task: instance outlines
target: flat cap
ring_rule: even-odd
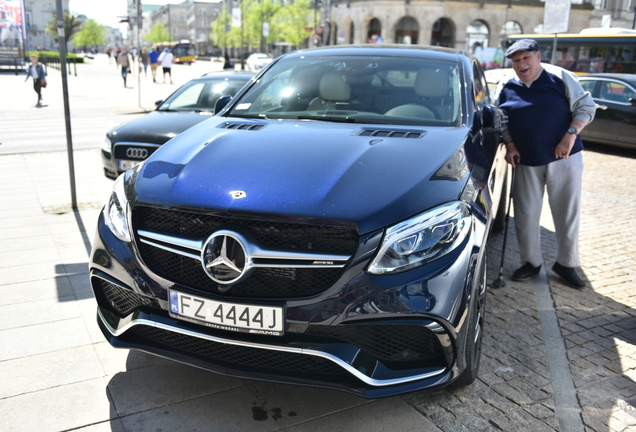
[[[534,40],[530,39],[520,39],[513,44],[506,50],[505,55],[507,58],[511,58],[513,54],[519,51],[539,51],[538,43]]]

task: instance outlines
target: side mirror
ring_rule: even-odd
[[[163,100],[158,100],[154,102],[155,106],[158,107],[165,101]]]
[[[482,111],[482,132],[486,134],[502,134],[507,122],[507,116],[503,110],[497,107],[490,105],[484,105]]]
[[[631,106],[636,106],[636,98],[631,98],[628,100],[628,104]]]
[[[214,109],[214,113],[215,115],[224,109],[229,103],[232,99],[232,95],[223,95],[216,101]]]

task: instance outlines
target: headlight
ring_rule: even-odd
[[[107,136],[106,136],[102,144],[102,150],[108,153],[111,153],[112,151],[112,143],[109,137]]]
[[[128,206],[128,202],[126,196],[124,187],[126,174],[122,174],[115,181],[111,195],[103,211],[105,222],[115,236],[122,241],[130,242],[131,240],[130,232],[128,226],[128,220],[127,216]]]
[[[471,223],[471,213],[468,205],[460,200],[433,209],[427,212],[388,228],[377,255],[372,261],[367,271],[373,274],[392,274],[402,272],[422,265],[437,259],[447,254],[456,248],[466,237],[470,231]]]

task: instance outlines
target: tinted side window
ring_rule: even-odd
[[[599,95],[601,99],[621,103],[628,104],[630,98],[636,97],[634,90],[620,83],[607,81],[601,83]]]
[[[590,92],[590,93],[593,97],[597,97],[597,96],[594,91],[595,86],[597,82],[596,80],[581,80],[580,83],[584,90]]]
[[[486,104],[490,103],[488,87],[486,80],[481,67],[477,64],[473,62],[473,66],[475,93],[475,99],[477,103],[480,107]]]

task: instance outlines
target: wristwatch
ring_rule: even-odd
[[[568,134],[571,134],[578,135],[578,130],[574,127],[570,127],[567,131]]]

